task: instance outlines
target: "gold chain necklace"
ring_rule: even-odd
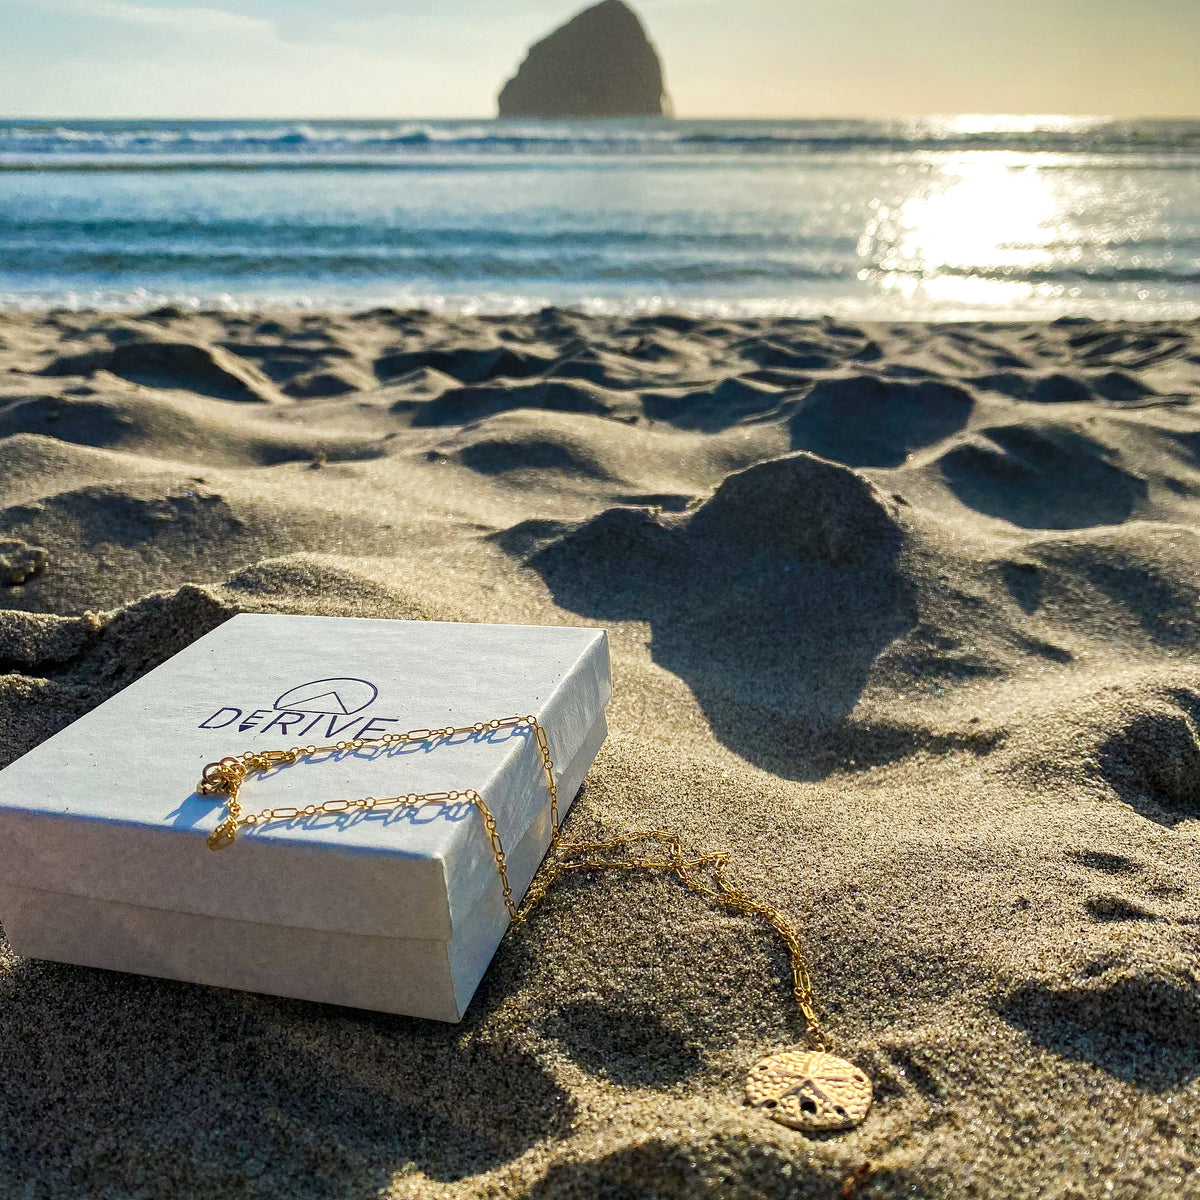
[[[226,796],[224,817],[207,840],[210,848],[217,851],[233,844],[239,829],[269,822],[383,808],[465,803],[479,809],[492,851],[513,929],[521,925],[556,880],[568,872],[601,869],[663,871],[703,898],[765,921],[783,938],[791,959],[793,996],[804,1024],[805,1049],[784,1051],[761,1060],[748,1072],[746,1100],[778,1122],[806,1132],[844,1130],[861,1123],[871,1105],[873,1088],[865,1073],[848,1061],[831,1054],[816,1012],[811,979],[798,934],[781,910],[754,899],[725,876],[726,851],[687,857],[678,836],[660,829],[638,831],[607,841],[565,843],[561,838],[557,790],[547,738],[541,723],[533,715],[489,720],[464,726],[427,729],[279,750],[249,752],[206,765],[198,789],[201,794]],[[239,791],[249,776],[328,754],[380,747],[449,740],[456,736],[485,734],[508,728],[528,728],[536,739],[550,799],[552,836],[548,859],[532,882],[522,906],[514,900],[508,877],[506,856],[494,816],[481,795],[473,789],[333,800],[301,807],[279,807],[246,814],[242,808]],[[660,853],[634,856],[633,846],[651,842]]]

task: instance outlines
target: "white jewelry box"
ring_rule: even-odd
[[[448,1021],[460,1020],[509,923],[498,872],[480,812],[466,804],[368,810],[259,824],[216,853],[205,842],[223,814],[224,798],[197,794],[204,765],[229,755],[533,714],[548,737],[563,818],[606,735],[605,708],[611,692],[607,637],[604,630],[241,614],[217,628],[0,772],[0,921],[15,954]],[[515,897],[522,897],[548,847],[551,833],[548,789],[534,733],[525,726],[441,741],[377,747],[320,757],[249,779],[240,793],[245,811],[360,797],[475,789],[494,812]]]

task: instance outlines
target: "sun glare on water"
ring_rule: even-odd
[[[1074,199],[1064,187],[1064,173],[1029,164],[1025,155],[966,153],[950,161],[898,168],[897,194],[872,202],[873,213],[858,243],[858,254],[865,262],[858,276],[883,290],[909,296],[919,293],[933,301],[986,303],[990,294],[1001,290],[1010,303],[1016,294],[1031,299],[1039,290],[1037,275],[1061,262],[1064,241],[1070,241],[1070,210]]]

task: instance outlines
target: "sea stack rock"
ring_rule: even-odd
[[[498,103],[500,117],[551,118],[653,116],[669,115],[669,102],[664,86],[662,66],[657,53],[636,13],[622,0],[605,0],[581,12],[531,48],[516,75],[503,86]]]

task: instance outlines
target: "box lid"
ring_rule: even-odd
[[[43,890],[255,922],[344,932],[449,940],[485,890],[496,883],[496,866],[478,811],[467,805],[370,811],[264,824],[242,832],[228,850],[211,852],[204,841],[218,822],[225,801],[196,793],[203,765],[227,755],[533,714],[545,728],[553,759],[559,768],[574,761],[601,720],[611,691],[606,634],[593,628],[516,626],[243,614],[231,619],[0,772],[0,881]],[[549,803],[540,756],[529,729],[516,728],[445,742],[370,748],[298,764],[248,781],[241,792],[245,811],[363,796],[476,789],[493,810],[504,845],[515,845]]]

